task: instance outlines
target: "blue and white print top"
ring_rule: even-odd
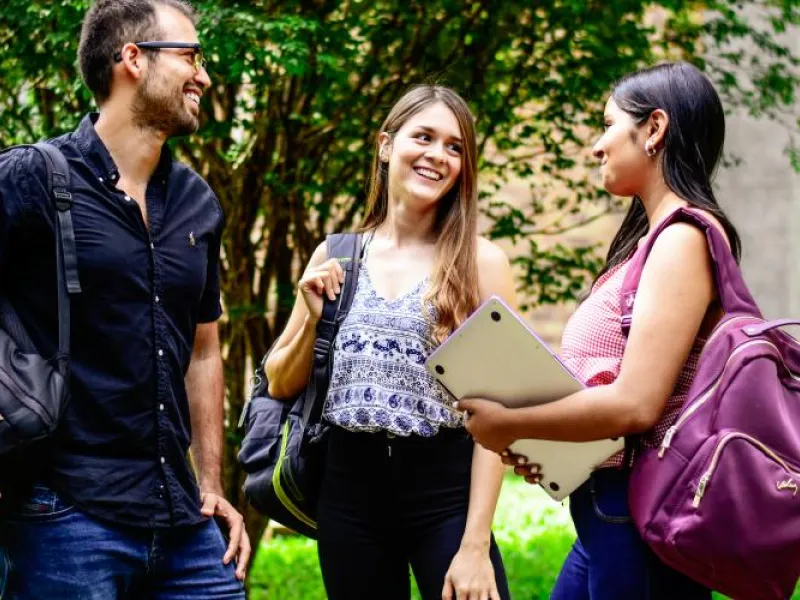
[[[426,277],[412,290],[392,301],[382,298],[375,290],[364,260],[361,264],[356,291],[350,311],[341,326],[334,344],[332,377],[323,414],[328,421],[351,431],[372,432],[384,430],[400,436],[415,434],[424,437],[434,436],[441,427],[454,428],[463,426],[461,414],[452,407],[453,400],[437,380],[429,374],[423,363],[433,349],[431,325],[435,318],[435,309],[430,302],[422,303],[429,281]]]

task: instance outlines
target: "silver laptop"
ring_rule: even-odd
[[[494,296],[488,300],[427,359],[426,367],[455,398],[476,397],[498,401],[509,407],[531,406],[557,400],[580,390],[584,386],[527,324],[498,297]],[[554,499],[560,501],[582,484],[595,468],[624,447],[624,438],[581,443],[540,440],[519,440],[510,446],[511,451],[525,456],[532,462],[542,465],[541,487]]]

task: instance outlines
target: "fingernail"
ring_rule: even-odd
[[[525,461],[524,457],[518,457],[516,461],[518,465],[524,465],[526,461]]]
[[[509,454],[507,450],[505,450],[501,452],[501,455],[504,457],[508,457]]]

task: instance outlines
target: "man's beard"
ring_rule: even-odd
[[[137,92],[132,105],[133,120],[135,125],[143,129],[155,130],[166,134],[168,138],[193,134],[197,129],[200,121],[186,110],[184,94],[176,92],[171,93],[166,90],[170,87],[162,81],[154,81],[154,77],[148,72],[142,85]]]

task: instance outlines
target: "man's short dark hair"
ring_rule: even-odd
[[[124,44],[131,42],[156,40],[160,38],[156,16],[156,7],[160,5],[176,9],[196,23],[196,14],[192,5],[186,0],[96,0],[88,12],[83,22],[78,55],[82,78],[100,105],[110,96],[114,53],[119,52]]]

